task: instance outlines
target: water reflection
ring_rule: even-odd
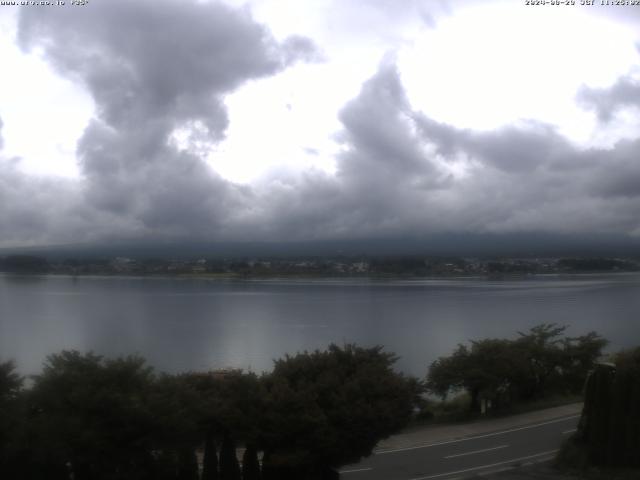
[[[640,343],[640,323],[637,318],[640,305],[640,275],[613,275],[609,276],[559,277],[538,277],[512,281],[486,281],[481,279],[396,281],[324,280],[238,282],[167,278],[0,276],[0,358],[15,358],[24,373],[37,372],[46,355],[67,348],[90,350],[109,355],[140,353],[161,370],[178,371],[235,366],[260,371],[271,369],[272,360],[286,353],[325,347],[331,342],[356,342],[363,345],[382,344],[402,357],[398,364],[403,371],[422,376],[431,360],[450,352],[458,342],[490,336],[509,336],[542,322],[553,322],[570,325],[569,334],[577,335],[596,330],[612,341],[613,350]]]

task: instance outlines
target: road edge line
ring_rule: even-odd
[[[576,414],[571,416],[559,418],[553,420],[532,425],[524,426],[501,431],[467,437],[428,444],[424,444],[410,447],[378,451],[373,453],[375,455],[379,455],[400,452],[450,444],[495,436],[543,426],[581,417],[581,414]]]
[[[557,450],[548,451],[536,454],[509,460],[486,465],[482,466],[474,467],[457,471],[448,472],[440,474],[433,475],[420,477],[416,477],[409,480],[425,480],[444,477],[446,476],[469,472],[477,470],[487,469],[493,467],[521,461],[552,454],[557,453],[560,449],[555,449]]]

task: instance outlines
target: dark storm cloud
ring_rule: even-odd
[[[615,84],[608,88],[595,88],[583,87],[578,93],[577,98],[579,102],[587,108],[595,110],[600,121],[605,122],[610,121],[616,112],[620,109],[626,107],[640,107],[640,83],[628,76],[623,76],[617,80]]]
[[[94,212],[84,207],[81,195],[75,182],[25,174],[19,169],[19,158],[5,158],[0,155],[0,246],[32,245],[45,244],[61,239],[95,240],[103,237],[104,231],[100,225],[111,220],[101,212]]]
[[[589,152],[598,160],[593,167],[598,171],[590,180],[590,191],[601,197],[615,199],[619,201],[627,201],[638,202],[640,198],[640,164],[637,160],[640,153],[640,140],[636,139],[632,141],[626,140],[620,141],[613,149]],[[635,214],[640,214],[637,210]]]
[[[41,9],[22,9],[19,26],[19,42],[23,49],[41,48],[47,60],[63,74],[85,85],[96,103],[96,116],[87,127],[78,145],[77,154],[85,181],[85,197],[95,210],[119,216],[124,236],[194,236],[212,238],[222,237],[236,216],[241,216],[251,192],[223,179],[207,166],[195,151],[180,150],[171,139],[176,132],[187,136],[187,143],[205,148],[222,139],[228,123],[223,97],[248,80],[273,75],[297,61],[316,61],[320,57],[312,41],[300,36],[290,37],[279,45],[266,28],[254,22],[247,10],[239,10],[217,3],[142,0],[136,1],[113,0],[93,4],[87,8],[57,9],[45,12]]]
[[[416,122],[424,136],[432,140],[438,152],[445,156],[450,156],[461,153],[472,157],[506,172],[525,172],[529,173],[537,168],[542,164],[548,163],[567,155],[571,155],[572,148],[568,142],[556,132],[552,126],[532,121],[524,122],[517,126],[507,126],[492,132],[480,133],[468,130],[461,130],[435,121],[421,114],[415,114]]]
[[[288,223],[283,225],[274,215],[273,223],[283,231],[302,232],[307,225],[328,237],[366,235],[421,234],[452,231],[481,232],[507,232],[540,231],[559,233],[605,232],[622,234],[637,233],[639,225],[640,197],[635,187],[640,179],[636,160],[640,149],[639,142],[622,142],[609,149],[580,149],[563,138],[551,126],[534,122],[527,122],[490,132],[462,130],[440,123],[410,108],[393,62],[386,61],[375,76],[364,84],[359,95],[344,107],[340,115],[344,128],[341,134],[343,153],[339,155],[335,182],[320,173],[288,188],[278,204]]]
[[[385,63],[375,77],[365,82],[358,97],[347,104],[340,113],[339,117],[344,127],[342,138],[350,151],[341,160],[341,170],[343,174],[357,177],[367,167],[376,166],[375,170],[383,175],[398,174],[403,177],[413,173],[430,172],[433,166],[421,150],[419,142],[413,130],[414,122],[411,116],[412,112],[396,69],[393,63]]]
[[[263,199],[260,217],[265,227],[264,238],[320,239],[394,235],[425,230],[433,224],[428,203],[428,193],[442,189],[449,180],[446,172],[440,171],[416,130],[410,107],[396,69],[391,59],[387,59],[374,77],[364,83],[358,96],[346,105],[338,115],[344,127],[337,137],[343,148],[337,159],[337,172],[335,176],[316,171],[309,171],[291,178],[279,178],[260,188],[257,193]],[[426,220],[429,225],[421,224]]]

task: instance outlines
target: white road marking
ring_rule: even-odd
[[[361,469],[343,470],[342,470],[338,473],[342,474],[349,473],[354,473],[358,472],[369,471],[373,469],[371,468],[361,468]]]
[[[441,442],[397,449],[380,451],[373,453],[376,455],[386,454],[406,451],[444,445],[457,443],[495,436],[533,428],[535,428],[551,424],[563,422],[572,419],[580,417],[579,413],[578,415],[569,416],[533,425],[525,426],[497,432],[452,440]]]
[[[410,480],[424,480],[438,478],[446,476],[469,472],[472,471],[485,469],[510,463],[518,462],[529,459],[553,454],[559,451],[557,450],[558,449],[528,456],[518,458],[496,463],[455,471],[439,474],[427,476],[413,478]]]
[[[504,448],[506,448],[510,445],[503,445],[495,447],[489,448],[458,454],[446,456],[443,458],[448,459],[455,458],[465,456],[491,451]]]
[[[572,433],[577,431],[577,428],[572,429],[568,430],[562,432],[562,435],[564,435]]]

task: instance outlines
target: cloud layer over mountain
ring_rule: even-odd
[[[13,158],[0,157],[0,246],[122,239],[274,240],[308,240],[415,235],[448,232],[500,233],[523,232],[640,234],[640,139],[620,141],[610,149],[584,148],[572,144],[549,125],[527,120],[495,131],[471,131],[440,123],[410,105],[392,54],[384,58],[377,73],[363,84],[360,92],[338,112],[342,127],[336,136],[342,148],[336,159],[336,174],[310,169],[243,186],[222,178],[206,163],[204,153],[223,139],[229,122],[224,97],[247,82],[273,76],[299,62],[312,62],[321,58],[320,48],[305,36],[290,37],[279,43],[267,28],[254,20],[247,9],[235,9],[220,3],[110,0],[85,9],[21,9],[18,40],[23,51],[38,50],[57,72],[86,88],[95,103],[95,116],[87,126],[76,148],[82,177],[78,180],[63,180],[22,174]],[[587,108],[594,108],[602,121],[608,121],[622,106],[638,106],[639,85],[626,77],[608,89],[583,89],[578,96]],[[175,142],[176,134],[186,138],[189,149]]]

